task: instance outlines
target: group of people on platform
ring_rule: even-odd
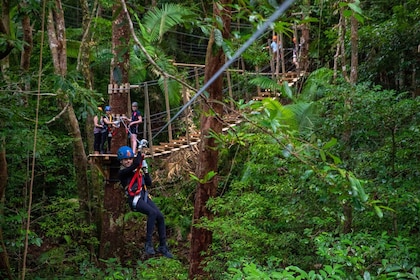
[[[94,116],[94,154],[106,154],[111,152],[111,145],[112,137],[115,135],[117,126],[114,121],[113,116],[111,110],[113,109],[108,104],[105,108],[105,114],[99,114]],[[122,121],[128,122],[127,125],[127,131],[129,135],[131,147],[132,147],[133,151],[137,151],[137,137],[139,130],[139,124],[143,122],[141,113],[138,109],[138,103],[133,101],[132,106],[132,113],[131,118],[122,117]],[[102,107],[98,107],[99,112],[103,112]]]

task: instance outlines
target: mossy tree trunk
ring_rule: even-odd
[[[114,161],[106,168],[110,168],[109,179],[105,184],[104,199],[104,208],[102,220],[102,229],[100,247],[100,258],[118,257],[122,254],[124,242],[123,237],[124,226],[123,221],[123,217],[125,209],[125,203],[124,194],[120,187],[118,180],[118,162]],[[129,54],[130,28],[129,30],[127,15],[123,9],[120,0],[113,5],[113,17],[114,19],[112,27],[112,49],[113,57],[111,63],[111,68],[110,85],[120,85],[128,83],[129,61]],[[110,101],[109,103],[112,108],[113,113],[119,115],[128,115],[129,90],[125,91],[114,91],[109,95]],[[111,153],[115,154],[120,146],[126,145],[127,135],[122,124],[112,138],[111,149]]]
[[[57,102],[60,109],[65,112],[63,115],[67,131],[73,140],[73,162],[75,167],[76,181],[80,206],[85,215],[87,222],[90,222],[89,215],[89,209],[88,205],[89,201],[89,197],[87,173],[87,159],[78,121],[71,102],[66,92],[59,92]],[[48,9],[47,28],[50,49],[52,57],[55,73],[65,78],[67,73],[67,63],[66,40],[65,29],[64,12],[62,8],[61,0],[55,0],[55,6]]]
[[[205,178],[210,172],[217,172],[219,155],[214,138],[210,137],[210,132],[222,133],[222,124],[219,119],[223,114],[223,77],[221,74],[207,89],[209,96],[206,102],[202,104],[201,129],[201,139],[199,149],[198,164],[196,172],[196,176],[201,179]],[[212,214],[206,206],[207,201],[216,194],[218,183],[217,177],[214,177],[207,181],[198,183],[196,190],[192,229],[191,234],[190,262],[189,273],[190,279],[209,279],[203,268],[203,261],[208,250],[212,242],[212,232],[203,228],[195,227],[200,223],[200,219],[204,217],[212,220]],[[209,81],[214,75],[223,65],[225,61],[224,51],[215,44],[215,33],[213,29],[208,43],[206,56],[205,77],[205,82]],[[225,39],[229,37],[231,14],[230,6],[231,0],[214,1],[213,8],[213,16],[222,19],[223,25],[214,28],[223,28],[222,33]]]

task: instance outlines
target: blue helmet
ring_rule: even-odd
[[[134,157],[134,153],[131,147],[125,146],[123,146],[119,148],[117,152],[117,156],[118,160],[126,159],[128,158],[132,158]]]
[[[105,111],[110,111],[111,109],[111,107],[109,105],[105,107]]]

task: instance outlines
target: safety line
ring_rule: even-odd
[[[207,82],[174,116],[154,135],[152,139],[154,139],[168,127],[170,123],[171,123],[187,108],[201,95],[202,95],[207,88],[243,53],[270,25],[282,14],[291,6],[295,0],[287,0],[278,7],[278,8],[268,19],[236,52]]]

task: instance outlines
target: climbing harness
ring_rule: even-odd
[[[141,192],[144,187],[144,195],[143,199],[146,203],[147,202],[149,194],[148,193],[147,188],[145,184],[143,184],[143,177],[142,170],[144,161],[143,157],[140,162],[141,162],[139,166],[137,168],[130,182],[127,186],[127,192],[130,197],[133,197],[132,206],[135,208],[139,199],[143,197],[141,197]]]
[[[105,118],[107,118],[109,122],[110,122],[115,125],[108,125],[108,137],[112,137],[115,136],[116,132],[115,128],[117,127],[116,125],[117,121],[113,121],[113,117],[112,114],[106,114]],[[119,128],[119,123],[118,126]]]

